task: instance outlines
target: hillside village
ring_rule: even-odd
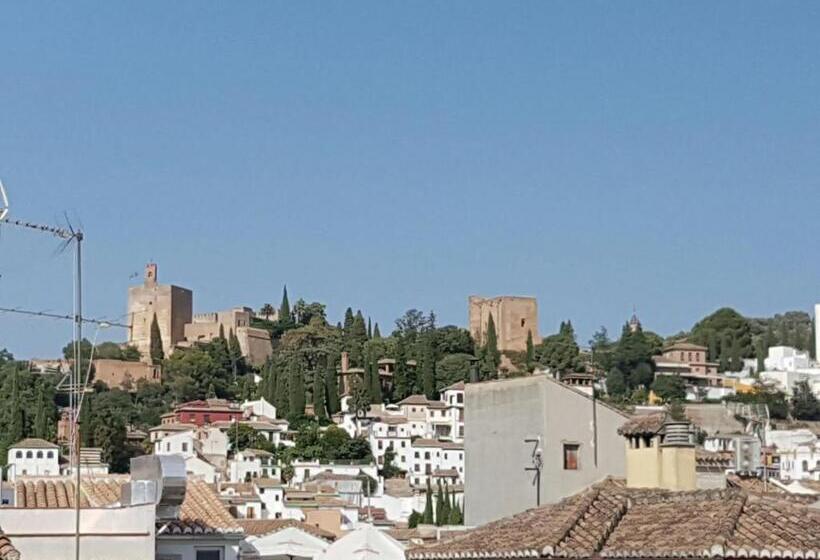
[[[468,298],[468,328],[437,325],[435,315],[408,310],[390,334],[350,308],[341,323],[331,326],[321,303],[299,300],[291,307],[286,288],[281,303],[194,314],[191,290],[159,282],[157,264],[148,264],[141,284],[128,288],[128,341],[121,343],[84,341],[78,361],[70,344],[62,356],[18,361],[4,351],[1,386],[8,404],[1,418],[3,474],[0,526],[7,536],[1,558],[67,557],[76,503],[82,528],[104,516],[107,524],[83,537],[83,546],[106,557],[199,560],[280,557],[289,545],[305,558],[347,558],[342,551],[370,546],[385,558],[496,558],[544,549],[543,556],[575,554],[674,556],[708,548],[715,556],[813,554],[820,548],[820,458],[820,365],[816,360],[820,340],[812,317],[794,312],[768,319],[747,319],[725,308],[698,322],[690,332],[664,338],[646,329],[634,313],[615,341],[602,328],[586,346],[578,343],[570,320],[562,322],[557,334],[540,335],[537,301],[524,297]],[[785,533],[734,529],[725,543],[719,531],[705,525],[696,549],[685,537],[685,524],[657,542],[637,542],[640,523],[651,522],[653,503],[673,505],[677,499],[696,507],[728,507],[727,523],[776,525],[783,515],[802,519]],[[79,421],[79,468],[68,459],[72,427],[61,385],[77,362],[90,372]],[[587,527],[583,517],[610,507],[609,535],[569,542],[551,519],[566,516]]]

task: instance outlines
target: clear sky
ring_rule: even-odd
[[[541,333],[555,332],[561,320],[572,319],[583,343],[600,324],[616,334],[635,306],[645,326],[662,334],[678,332],[721,305],[755,316],[811,307],[820,297],[820,4],[811,2],[378,2],[72,2],[4,4],[0,9],[0,176],[11,193],[14,217],[43,222],[64,221],[64,213],[86,230],[86,315],[114,319],[125,314],[128,279],[151,259],[159,263],[159,280],[193,288],[195,312],[279,301],[286,282],[292,297],[325,302],[334,323],[348,306],[361,309],[387,331],[406,308],[434,309],[442,322],[466,326],[468,294],[538,296]],[[43,236],[3,227],[0,233],[0,306],[71,312],[70,255],[55,253],[58,243]],[[0,343],[21,357],[56,355],[70,335],[70,324],[0,315]]]

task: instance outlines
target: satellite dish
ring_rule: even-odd
[[[8,213],[9,207],[8,198],[1,180],[0,183],[0,221],[4,220]]]

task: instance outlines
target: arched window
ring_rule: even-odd
[[[43,452],[41,451],[37,451],[36,456],[36,458],[41,459],[43,458]]]
[[[804,472],[808,472],[809,469],[807,460],[803,460],[802,463],[802,469]]]
[[[32,451],[27,451],[26,454],[26,458],[30,459],[33,458],[33,454]]]
[[[23,457],[23,455],[22,451],[18,450],[17,452],[16,450],[16,458],[18,458],[18,459]]]
[[[47,453],[47,457],[48,459],[52,459],[53,457],[53,451],[48,451]]]

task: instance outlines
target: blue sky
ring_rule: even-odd
[[[293,297],[326,302],[333,322],[350,306],[362,309],[386,330],[408,308],[435,309],[442,323],[466,324],[468,294],[522,294],[538,296],[542,334],[570,317],[584,342],[603,323],[615,334],[635,306],[646,327],[666,335],[688,328],[700,317],[725,304],[753,316],[810,307],[820,299],[820,156],[820,4],[805,2],[630,2],[381,2],[264,2],[22,3],[0,6],[0,176],[11,193],[14,217],[45,222],[62,221],[65,213],[86,231],[86,315],[113,318],[124,315],[129,277],[151,259],[159,263],[160,280],[193,288],[195,311],[279,301],[284,282]],[[0,232],[0,305],[70,312],[70,255],[55,253],[56,241],[4,226]],[[55,355],[70,335],[70,324],[0,315],[0,344],[22,357]]]

